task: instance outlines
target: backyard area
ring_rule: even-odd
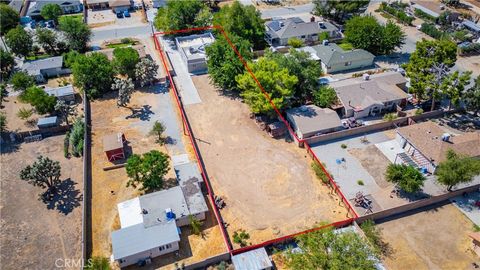
[[[45,138],[41,141],[11,145],[2,143],[1,165],[1,218],[0,229],[2,233],[0,237],[2,269],[50,269],[54,266],[57,259],[66,259],[77,260],[81,258],[82,245],[81,241],[82,229],[82,200],[83,178],[82,159],[73,157],[69,159],[64,158],[63,146],[64,135]],[[19,174],[24,167],[33,163],[39,154],[61,163],[61,180],[65,180],[58,187],[57,194],[49,201],[41,200],[40,195],[46,190],[34,186],[20,179]]]
[[[477,255],[471,250],[472,242],[468,235],[473,229],[473,223],[454,206],[450,203],[436,208],[430,208],[425,211],[387,221],[377,225],[382,231],[383,240],[388,243],[393,252],[384,261],[386,267],[393,270],[398,269],[474,269],[472,263],[479,263]]]
[[[317,222],[331,222],[346,219],[346,209],[339,205],[339,198],[316,178],[310,166],[311,160],[304,150],[282,139],[273,139],[260,129],[249,116],[249,108],[234,97],[221,95],[210,83],[207,75],[191,76],[201,98],[201,103],[187,105],[186,110],[215,194],[223,198],[227,206],[221,212],[231,238],[236,230],[244,230],[250,234],[250,239],[246,242],[254,244],[314,227]]]

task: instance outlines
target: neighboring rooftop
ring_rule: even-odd
[[[410,142],[411,144],[427,158],[436,164],[445,160],[448,149],[452,149],[456,152],[472,157],[480,157],[480,132],[469,132],[458,135],[451,134],[451,136],[448,142],[442,141],[442,135],[449,133],[448,130],[442,128],[437,124],[431,121],[430,121],[420,123],[398,128],[397,132]]]
[[[190,162],[185,164],[174,166],[174,169],[180,186],[183,192],[190,214],[193,215],[201,213],[208,211],[208,207],[206,203],[202,192],[200,187],[200,183],[204,181],[203,180],[199,172],[197,163]]]
[[[11,0],[9,4],[8,5],[13,9],[19,13],[20,13],[21,10],[23,5],[23,0]]]
[[[317,34],[323,32],[327,32],[338,31],[338,28],[332,24],[328,22],[320,22],[316,21],[312,22],[304,22],[301,18],[297,17],[293,17],[293,18],[273,20],[266,23],[267,29],[268,27],[267,34],[274,38],[279,38],[283,39],[285,38],[300,37],[298,36]]]
[[[109,7],[113,7],[128,6],[132,5],[132,2],[129,0],[108,0],[109,6]]]
[[[103,147],[104,151],[109,151],[118,149],[123,148],[123,137],[122,139],[123,134],[121,133],[116,133],[112,134],[106,135],[103,137]]]
[[[50,95],[57,97],[62,97],[72,95],[74,95],[74,90],[72,85],[68,85],[64,86],[55,88],[51,88],[45,89],[45,92]]]
[[[39,118],[37,122],[37,126],[52,125],[56,125],[58,121],[58,117],[56,116],[49,116],[51,117]]]
[[[143,216],[143,222],[145,227],[162,224],[170,220],[168,219],[166,214],[166,210],[169,209],[175,214],[175,219],[190,215],[182,190],[179,186],[177,186],[172,188],[144,195],[139,197],[140,203],[141,211],[146,210],[146,212]]]
[[[410,2],[415,5],[412,6],[426,13],[431,16],[435,17],[435,18],[439,16],[440,14],[446,10],[445,5],[441,3],[434,0],[415,0]]]
[[[338,97],[342,102],[346,106],[352,107],[356,109],[362,109],[374,104],[382,104],[389,101],[402,99],[408,97],[407,93],[400,88],[400,85],[405,85],[407,81],[399,72],[387,72],[385,73],[370,75],[368,81],[361,77],[342,80],[330,83],[330,86],[333,87]]]
[[[81,2],[78,0],[38,0],[34,1],[31,1],[29,4],[27,14],[29,16],[39,16],[43,7],[48,4],[56,4],[63,8],[63,7],[80,6]]]
[[[331,109],[327,108],[321,108],[314,105],[307,105],[287,110],[287,114],[289,115],[289,118],[293,119],[297,128],[301,133],[306,135],[313,132],[317,132],[323,130],[328,130],[343,126],[342,125],[340,118],[336,112]]]
[[[155,226],[146,227],[142,224],[138,224],[131,226],[112,232],[111,236],[112,240],[112,249],[113,257],[115,260],[128,257],[129,256],[171,243],[181,241],[178,232],[175,220],[168,222],[164,222]]]
[[[191,35],[183,37],[177,37],[176,40],[177,44],[184,53],[188,60],[192,59],[205,58],[205,47],[214,42],[215,39],[211,33],[205,33],[203,34],[199,34]]]
[[[63,65],[63,57],[61,56],[56,56],[58,57],[53,57],[32,61],[25,61],[23,64],[22,69],[26,71],[29,75],[36,75],[40,74],[41,70],[51,69],[56,68],[61,68]]]
[[[318,45],[311,47],[315,52],[317,57],[324,63],[328,66],[345,63],[347,61],[356,62],[354,61],[372,60],[375,56],[369,52],[365,50],[361,49],[357,49],[346,51],[334,43],[330,43],[327,45]]]
[[[246,252],[236,255],[232,256],[232,262],[236,270],[255,270],[272,269],[273,265],[264,247],[257,249]]]

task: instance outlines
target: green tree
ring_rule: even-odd
[[[28,88],[19,97],[22,102],[26,102],[33,106],[38,114],[44,114],[53,112],[55,110],[55,106],[57,99],[55,96],[51,96],[46,93],[42,88],[36,86],[32,86]]]
[[[314,5],[314,9],[313,11],[315,15],[321,16],[332,19],[338,22],[342,22],[346,17],[346,15],[359,13],[361,9],[367,6],[370,1],[368,0],[360,0],[356,1],[344,0],[333,1],[321,0],[313,0]]]
[[[262,57],[255,63],[251,65],[251,69],[257,79],[277,108],[281,110],[289,106],[294,93],[294,88],[298,81],[297,76],[289,74],[288,68],[281,67],[273,60]],[[241,95],[250,108],[253,113],[261,113],[273,116],[275,112],[274,109],[249,72],[245,72],[244,74],[238,75],[236,79],[238,84],[238,88],[242,91]]]
[[[461,183],[467,183],[472,181],[474,177],[480,174],[480,160],[456,153],[454,150],[449,149],[446,154],[446,160],[441,162],[436,169],[435,174],[437,177],[437,181],[443,185],[447,186],[447,190],[451,191],[453,187]]]
[[[75,63],[77,59],[81,54],[80,54],[76,51],[73,50],[63,54],[63,61],[66,68],[72,68],[74,63]]]
[[[168,172],[169,168],[169,156],[156,150],[151,151],[143,154],[142,157],[134,154],[127,161],[126,168],[127,174],[130,178],[127,183],[127,187],[131,186],[136,187],[141,184],[140,190],[154,190],[163,188],[164,182],[164,175]],[[139,166],[138,168],[131,168],[132,164]],[[129,162],[131,158],[135,162]]]
[[[235,79],[238,74],[243,74],[245,71],[245,67],[235,52],[230,46],[225,37],[219,36],[210,46],[206,47],[207,61],[208,73],[214,85],[223,90],[233,90],[238,91],[237,83]],[[236,48],[245,60],[245,61],[249,61],[252,59],[251,44],[246,40],[234,35],[229,35],[229,37]]]
[[[0,132],[4,132],[6,130],[7,126],[7,117],[5,113],[6,112],[0,111]]]
[[[35,162],[31,165],[26,166],[20,173],[20,178],[25,181],[35,186],[38,186],[43,188],[47,188],[47,191],[54,192],[56,188],[61,182],[60,178],[61,174],[61,167],[59,161],[54,161],[46,157],[40,155]]]
[[[169,31],[185,29],[189,28],[202,27],[210,25],[211,17],[209,9],[202,1],[196,0],[191,0],[175,1],[169,0],[164,7],[159,8],[156,16],[154,20],[155,27],[160,30]]]
[[[303,41],[301,39],[294,37],[288,40],[288,45],[294,48],[299,48],[303,46]]]
[[[46,20],[54,20],[55,24],[56,23],[58,22],[58,18],[63,14],[63,12],[61,8],[58,4],[50,3],[45,5],[44,5],[41,11],[41,16]]]
[[[415,51],[411,55],[409,61],[405,66],[406,74],[410,79],[411,86],[409,90],[417,99],[422,100],[428,96],[433,97],[433,91],[438,90],[438,85],[435,87],[431,87],[435,80],[432,71],[433,66],[443,63],[448,67],[452,67],[456,61],[457,47],[455,43],[449,40],[434,40],[432,41],[423,39],[422,41],[417,42]]]
[[[164,133],[166,129],[164,124],[162,122],[156,121],[155,121],[153,125],[151,131],[150,129],[149,135],[156,136],[157,136],[157,143],[161,144],[162,146],[165,142],[165,138],[163,137],[163,133]]]
[[[381,230],[379,227],[375,226],[375,222],[371,220],[366,220],[361,224],[361,228],[369,242],[370,242],[372,247],[376,252],[377,254],[381,254],[385,256],[388,256],[392,252],[391,248],[388,243],[383,240],[382,237]]]
[[[383,119],[389,122],[393,121],[393,120],[397,119],[397,114],[395,113],[388,113],[384,115]]]
[[[473,86],[468,89],[464,95],[466,106],[467,109],[473,111],[475,115],[476,116],[480,110],[480,74],[475,80],[475,82]]]
[[[135,69],[135,79],[139,82],[141,87],[143,87],[146,85],[151,85],[154,81],[157,75],[159,66],[153,61],[151,59],[147,58],[143,58],[136,64]]]
[[[32,52],[33,40],[30,34],[24,30],[23,26],[18,26],[10,30],[9,30],[5,37],[6,39],[6,43],[12,52],[16,55],[26,57]]]
[[[12,84],[14,92],[15,91],[19,91],[23,92],[28,88],[35,85],[35,81],[34,78],[23,71],[20,71],[13,74],[10,80],[11,85]]]
[[[228,35],[232,35],[237,36],[250,42],[255,49],[263,49],[265,46],[265,31],[264,21],[261,17],[260,12],[252,5],[243,5],[237,1],[235,1],[230,5],[226,5],[221,8],[220,11],[214,14],[213,25],[221,25]]]
[[[37,28],[36,31],[36,40],[37,42],[43,49],[47,54],[51,54],[56,55],[57,53],[57,37],[55,32],[47,28]]]
[[[88,260],[86,266],[85,264],[84,270],[111,270],[109,259],[105,257],[93,257]]]
[[[203,232],[201,231],[203,223],[198,219],[194,216],[193,215],[189,215],[189,219],[190,225],[194,234],[197,235],[199,235]]]
[[[345,29],[345,40],[356,48],[364,49],[376,55],[385,54],[389,54],[393,52],[395,48],[399,47],[404,43],[405,35],[399,26],[390,21],[385,25],[381,25],[371,14],[366,16],[356,16],[346,22]]]
[[[15,65],[15,63],[14,58],[12,54],[0,48],[0,82],[2,82],[7,79],[10,75]]]
[[[408,193],[413,193],[419,191],[423,186],[424,182],[426,179],[424,175],[417,169],[412,166],[401,164],[389,164],[385,174],[387,181],[394,183],[404,191]]]
[[[68,127],[69,123],[69,116],[71,116],[75,115],[76,111],[75,112],[75,107],[69,104],[68,104],[63,100],[57,100],[57,101],[54,108],[57,111],[64,117],[65,122]]]
[[[335,91],[332,87],[325,85],[323,85],[315,91],[314,90],[313,97],[313,101],[315,105],[322,108],[326,108],[331,106],[335,104],[337,100],[337,96]]]
[[[90,40],[92,33],[90,29],[86,24],[72,16],[62,16],[59,21],[59,28],[64,34],[67,41],[68,45],[71,50],[75,50],[79,52],[85,52],[87,49],[87,45]]]
[[[124,48],[115,48],[113,52],[114,59],[113,62],[114,67],[119,74],[126,75],[133,79],[135,78],[135,68],[137,64],[140,60],[138,52],[134,49],[130,47]]]
[[[33,109],[21,108],[20,108],[17,113],[17,115],[20,119],[25,120],[29,119],[33,114]]]
[[[89,98],[96,98],[111,90],[111,86],[113,81],[114,70],[112,65],[106,56],[100,53],[93,53],[87,56],[83,55],[79,55],[72,67],[72,71],[74,78],[74,84],[84,90]]]
[[[470,83],[471,70],[463,73],[456,71],[446,76],[440,87],[440,90],[445,97],[449,99],[449,104],[448,108],[450,111],[452,103],[455,106],[459,106],[461,98],[462,98],[465,92],[465,86]]]
[[[375,265],[378,254],[356,233],[352,231],[348,231],[339,233],[334,232],[332,228],[324,229],[297,236],[296,241],[302,252],[294,252],[290,250],[285,253],[285,263],[288,269],[322,269],[326,270],[331,269],[345,269],[372,270],[376,269]]]
[[[131,78],[124,79],[118,78],[114,78],[114,82],[112,85],[112,90],[118,90],[117,106],[124,107],[128,106],[127,105],[130,101],[131,96],[134,90],[134,85]]]
[[[77,118],[73,124],[71,130],[69,137],[69,143],[72,147],[72,152],[73,156],[78,157],[82,156],[83,154],[84,140],[85,124],[84,122],[81,118]]]
[[[20,19],[18,12],[13,9],[9,6],[4,3],[0,3],[0,35],[4,35],[6,33],[10,30],[15,28],[19,23],[19,19]]]
[[[241,248],[247,246],[247,240],[250,239],[250,235],[244,230],[240,229],[242,230],[239,230],[235,231],[233,235],[233,239],[234,243],[239,244]]]

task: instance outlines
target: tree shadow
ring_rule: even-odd
[[[3,142],[5,143],[1,143],[0,148],[0,154],[5,154],[17,152],[19,149],[21,144],[19,143],[15,143],[7,142],[9,143]]]
[[[126,119],[137,118],[141,120],[142,121],[149,121],[151,117],[152,113],[153,114],[155,113],[151,110],[151,106],[149,105],[143,105],[140,109],[132,108],[132,114],[126,117]]]
[[[171,137],[172,136],[166,136],[168,137],[164,138],[162,142],[165,144],[171,145],[175,145],[177,144],[177,140],[176,139]]]
[[[62,214],[67,215],[72,212],[75,208],[80,206],[83,196],[78,189],[75,188],[76,183],[69,178],[60,183],[55,187],[55,191],[52,192],[48,190],[40,195],[40,199],[46,204],[48,209],[55,209]]]

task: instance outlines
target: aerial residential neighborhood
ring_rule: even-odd
[[[208,270],[331,269],[480,269],[480,2],[476,0],[366,0],[348,1],[318,0],[105,0],[64,1],[50,0],[1,0],[0,7],[0,269],[204,269]]]

